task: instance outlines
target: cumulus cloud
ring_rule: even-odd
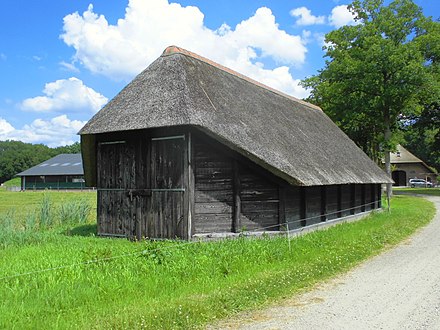
[[[4,119],[0,117],[0,137],[8,134],[14,131],[14,127],[8,122]],[[2,140],[1,137],[0,140]]]
[[[76,134],[85,124],[87,121],[71,120],[65,115],[61,115],[48,120],[36,119],[30,124],[24,125],[21,129],[17,129],[4,119],[0,117],[0,140],[17,140],[29,143],[44,143],[51,147],[53,147],[71,144],[79,140]]]
[[[290,15],[298,18],[296,22],[297,25],[307,25],[324,24],[326,19],[325,20],[325,16],[316,16],[312,15],[311,10],[305,7],[300,7],[290,11]]]
[[[289,93],[293,90],[303,91],[288,71],[289,79],[285,80],[287,66],[299,66],[304,63],[307,50],[303,39],[299,36],[289,34],[280,28],[271,10],[265,7],[259,8],[254,15],[242,21],[233,28],[224,24],[215,31],[204,26],[204,15],[197,7],[191,6],[184,7],[176,3],[170,3],[166,0],[130,0],[124,18],[119,19],[115,25],[109,24],[105,16],[94,13],[92,4],[82,15],[77,12],[64,17],[64,33],[60,36],[64,42],[75,49],[74,61],[77,61],[92,72],[101,74],[116,80],[128,80],[145,68],[169,45],[175,45],[185,48],[229,67],[268,85],[278,77],[285,82],[282,86],[278,83],[280,89]],[[276,62],[275,68],[267,68],[260,62],[265,58],[271,58]]]
[[[41,96],[25,99],[21,104],[22,109],[25,110],[39,112],[68,111],[76,111],[89,109],[94,112],[98,111],[103,105],[107,103],[108,99],[99,93],[88,87],[79,79],[72,77],[73,78],[57,80],[46,84],[43,92],[46,96]]]
[[[329,21],[331,25],[337,28],[341,27],[345,25],[353,25],[358,24],[354,19],[354,17],[352,13],[348,10],[347,5],[340,5],[333,8],[331,13],[329,17]]]

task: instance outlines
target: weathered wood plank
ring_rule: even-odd
[[[338,196],[339,191],[338,186],[334,185],[330,185],[332,186],[327,186],[327,215],[328,213],[327,220],[337,219],[338,215],[338,207],[339,203]]]
[[[274,188],[266,188],[258,189],[244,188],[243,186],[243,188],[240,195],[243,201],[244,200],[248,201],[269,200],[278,200],[278,190]]]
[[[225,213],[232,214],[233,210],[233,207],[230,203],[229,205],[225,203],[217,202],[215,203],[196,203],[195,208],[195,213],[198,214],[218,214]]]
[[[229,190],[222,190],[218,191],[214,190],[210,191],[211,190],[196,190],[195,193],[195,202],[197,203],[202,202],[221,202],[232,203],[233,201],[233,195],[231,191]]]
[[[341,185],[341,216],[346,216],[350,215],[351,204],[351,186],[349,185]]]
[[[240,229],[241,225],[241,183],[240,178],[239,167],[238,163],[235,159],[233,162],[233,208],[232,227],[232,231],[237,233]]]

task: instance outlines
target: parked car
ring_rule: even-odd
[[[432,188],[433,186],[433,184],[432,183],[427,181],[423,179],[410,179],[409,181],[410,187],[414,188],[415,187],[421,187]]]

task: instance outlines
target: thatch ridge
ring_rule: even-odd
[[[322,110],[321,108],[313,104],[306,102],[291,95],[289,95],[273,88],[240,73],[222,65],[202,56],[182,48],[173,45],[166,48],[161,56],[163,57],[167,56],[171,56],[175,54],[180,54],[194,58],[217,68],[235,76],[242,79],[255,85],[266,89],[276,94],[289,98],[306,106],[312,108]]]

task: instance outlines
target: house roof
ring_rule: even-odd
[[[409,151],[399,144],[396,148],[396,152],[391,153],[390,157],[391,161],[392,164],[403,163],[423,163],[423,161],[410,152]]]
[[[392,182],[381,169],[362,152],[318,107],[268,87],[198,55],[177,47],[173,46],[167,48],[161,56],[131,82],[85,125],[79,133],[82,135],[84,160],[87,166],[94,149],[92,135],[101,133],[187,125],[194,126],[290,183],[303,186],[358,183],[377,183]]]
[[[427,172],[435,174],[434,173],[425,162],[420,159],[413,154],[409,151],[399,144],[396,148],[396,152],[390,154],[390,160],[391,164],[396,164],[397,166],[400,164],[415,164],[417,163],[425,167]]]
[[[38,176],[42,175],[46,176],[55,175],[82,175],[84,174],[81,154],[60,154],[52,158],[26,170],[22,172],[17,174],[17,176]]]

